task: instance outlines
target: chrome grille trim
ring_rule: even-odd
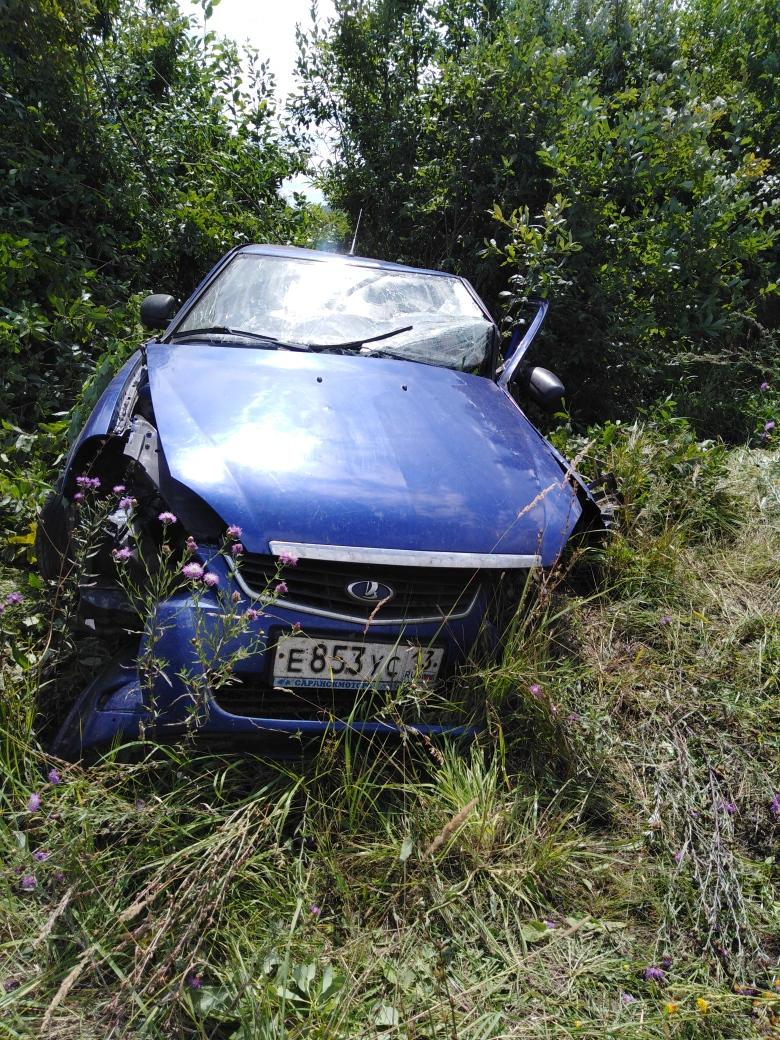
[[[541,556],[536,554],[465,553],[419,550],[391,549],[371,547],[347,546],[272,540],[269,544],[271,553],[276,556],[286,553],[300,558],[345,563],[357,563],[451,568],[503,570],[528,569],[541,566]]]

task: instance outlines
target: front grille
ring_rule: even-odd
[[[347,720],[358,717],[354,712],[359,708],[361,717],[370,717],[372,707],[376,708],[377,695],[375,690],[368,689],[357,691],[338,691],[328,687],[300,690],[271,688],[252,677],[236,677],[234,682],[213,692],[212,696],[215,702],[222,710],[237,716],[274,719],[327,721],[334,719]]]
[[[486,578],[485,572],[454,568],[431,568],[408,566],[394,566],[300,559],[297,566],[284,566],[280,575],[289,588],[283,599],[325,614],[345,615],[367,621],[374,613],[374,621],[381,622],[443,618],[465,613]],[[247,554],[240,559],[239,572],[247,589],[254,595],[261,595],[278,581],[276,558],[269,556]],[[394,597],[380,606],[362,603],[348,595],[347,586],[358,581],[377,581],[394,589]]]

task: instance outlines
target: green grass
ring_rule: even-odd
[[[19,984],[0,995],[0,1037],[387,1038],[456,1040],[709,1037],[736,1040],[777,1035],[780,1012],[780,906],[777,893],[780,823],[769,808],[780,784],[780,460],[775,452],[742,450],[694,461],[676,486],[669,469],[648,485],[641,460],[658,464],[658,432],[640,427],[602,450],[629,493],[622,529],[604,546],[588,577],[583,561],[545,581],[513,626],[503,660],[467,680],[485,703],[488,727],[473,749],[431,746],[410,734],[400,749],[327,738],[315,758],[279,764],[246,756],[217,759],[188,748],[140,749],[131,765],[112,758],[88,769],[47,760],[35,741],[33,722],[44,606],[7,616],[0,707],[2,768],[0,979]],[[644,981],[645,967],[666,963],[664,982]],[[2,581],[4,593],[26,578],[9,570]],[[20,878],[34,873],[37,887],[23,892]],[[42,795],[38,812],[25,809],[33,792]],[[60,770],[61,784],[45,781],[52,764]]]

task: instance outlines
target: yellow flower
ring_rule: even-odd
[[[583,1024],[581,1020],[575,1020],[574,1023],[574,1027],[577,1029],[581,1028]]]
[[[676,1002],[671,1002],[671,1001],[666,1004],[666,1010],[667,1014],[671,1015],[675,1014],[678,1010],[679,1006]]]
[[[705,999],[701,997],[696,999],[696,1005],[698,1010],[703,1014],[707,1013],[709,1009],[709,1002]]]

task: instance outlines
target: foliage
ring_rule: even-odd
[[[631,416],[637,407],[672,392],[705,433],[740,439],[752,431],[743,409],[746,391],[777,371],[780,358],[776,337],[778,233],[777,122],[780,78],[775,59],[777,29],[771,3],[639,0],[465,3],[459,0],[401,3],[390,0],[338,0],[332,25],[301,38],[302,91],[295,108],[301,122],[328,126],[337,152],[323,179],[331,199],[355,217],[362,207],[361,244],[367,253],[455,269],[473,278],[495,307],[503,297],[510,322],[530,294],[548,295],[554,300],[543,348],[567,378],[572,409],[588,420]]]
[[[329,234],[331,219],[318,207],[287,204],[278,191],[284,179],[303,169],[303,157],[275,117],[272,77],[255,54],[243,66],[234,44],[200,31],[168,0],[139,5],[120,0],[9,0],[0,12],[0,128],[4,142],[0,171],[7,188],[0,214],[0,414],[24,427],[70,406],[99,355],[119,356],[129,341],[137,342],[136,301],[127,305],[132,292],[160,290],[183,299],[223,252],[244,241],[265,240],[312,244]]]
[[[426,743],[409,731],[403,748],[328,737],[313,756],[273,763],[249,756],[212,758],[188,744],[162,749],[135,743],[131,762],[114,752],[90,768],[53,761],[35,738],[35,695],[47,668],[48,602],[32,589],[3,586],[3,640],[0,727],[4,939],[0,949],[3,1025],[20,1036],[44,1033],[107,1035],[266,1037],[394,1037],[540,1038],[615,1035],[627,1038],[766,1036],[776,1027],[780,998],[770,955],[778,932],[777,873],[780,640],[776,612],[780,510],[777,452],[702,447],[667,407],[632,428],[591,429],[588,465],[619,464],[630,504],[601,556],[632,554],[632,569],[606,568],[611,582],[578,592],[577,571],[551,574],[519,616],[502,660],[464,679],[468,689],[481,688],[489,729],[471,750]],[[713,525],[704,543],[693,519],[727,501],[739,501],[740,521]],[[666,513],[643,477],[646,465],[676,498]],[[86,495],[85,524],[100,503]]]

